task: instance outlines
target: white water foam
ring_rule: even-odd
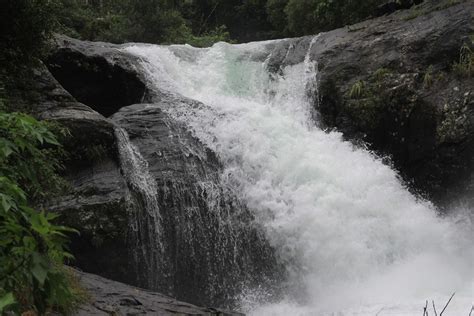
[[[169,114],[187,124],[194,135],[217,153],[225,168],[222,177],[239,195],[255,213],[289,272],[288,296],[279,302],[263,302],[249,295],[243,309],[251,315],[421,315],[425,300],[434,298],[438,305],[443,305],[453,291],[458,292],[444,315],[469,315],[473,294],[473,267],[472,224],[467,221],[440,218],[431,204],[410,194],[398,178],[396,172],[372,154],[343,141],[339,133],[325,133],[312,122],[311,105],[307,90],[316,88],[316,63],[311,60],[309,50],[304,63],[282,67],[282,76],[269,76],[263,60],[253,56],[270,55],[266,42],[237,45],[219,43],[208,49],[198,49],[187,46],[132,45],[125,50],[142,58],[144,67],[153,82],[161,88],[202,102],[207,106],[191,108],[183,104],[176,104],[168,109]],[[311,45],[318,45],[315,38]]]

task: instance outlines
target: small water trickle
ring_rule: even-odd
[[[133,255],[135,271],[139,284],[151,287],[155,286],[158,282],[160,268],[162,265],[163,245],[161,217],[158,200],[158,189],[155,181],[149,172],[147,162],[142,156],[137,148],[132,144],[126,131],[122,128],[116,126],[115,133],[118,147],[120,162],[120,166],[129,188],[129,193],[127,197],[127,201],[130,218],[129,219],[130,227],[128,239],[131,244],[129,246]]]

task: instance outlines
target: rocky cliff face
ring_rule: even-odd
[[[58,120],[70,129],[71,137],[65,145],[70,154],[65,173],[72,185],[71,192],[54,202],[53,209],[62,213],[64,223],[79,230],[82,235],[73,237],[72,250],[77,259],[74,264],[84,270],[116,280],[153,289],[196,303],[227,303],[238,289],[246,286],[243,281],[265,285],[267,279],[277,279],[280,272],[272,251],[246,208],[222,187],[218,177],[221,166],[213,153],[188,133],[185,128],[166,114],[166,108],[178,102],[194,106],[204,105],[176,96],[149,89],[136,58],[125,53],[113,44],[83,42],[59,36],[45,67],[37,69],[31,84],[23,89],[29,93],[27,99],[20,90],[15,100],[20,106],[23,99],[36,106],[32,110],[40,118]],[[432,1],[412,9],[322,34],[311,52],[311,58],[318,61],[319,89],[315,104],[321,126],[339,131],[359,146],[367,146],[393,164],[411,187],[442,205],[460,197],[473,197],[474,143],[474,84],[472,70],[473,3]],[[146,164],[154,183],[159,218],[149,214],[143,195],[128,177],[120,152],[121,140],[116,137],[118,126],[128,135],[128,144],[139,151]],[[272,71],[279,71],[281,65],[303,62],[311,37],[284,40],[273,46],[269,66]],[[135,225],[160,225],[160,236],[139,235]],[[163,264],[153,276],[146,264],[160,259]],[[105,281],[92,280],[94,287],[101,288]],[[157,240],[163,243],[159,247],[151,242]]]
[[[451,201],[474,196],[473,180],[474,160],[474,94],[474,76],[472,72],[474,24],[472,14],[474,7],[473,2],[427,1],[421,5],[386,16],[322,34],[312,50],[312,58],[318,61],[319,75],[319,98],[315,106],[318,110],[320,123],[323,127],[340,131],[347,138],[374,151],[381,156],[388,157],[411,188],[434,201],[441,206],[447,206]],[[303,60],[311,38],[291,39],[272,57],[273,70],[278,70],[281,64],[294,64]]]

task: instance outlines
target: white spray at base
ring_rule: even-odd
[[[258,292],[247,294],[243,301],[244,312],[255,315],[420,315],[426,299],[433,299],[442,306],[454,290],[458,292],[444,315],[469,315],[473,294],[473,263],[472,226],[467,220],[440,219],[431,203],[415,198],[402,184],[394,171],[372,154],[343,141],[339,133],[327,133],[318,128],[312,119],[308,89],[316,89],[316,65],[308,53],[303,63],[283,67],[281,76],[270,76],[262,59],[253,57],[271,53],[266,48],[269,42],[235,45],[219,43],[208,49],[196,49],[189,46],[167,46],[137,45],[126,47],[127,51],[141,57],[150,79],[160,88],[200,101],[209,107],[191,107],[179,103],[168,109],[170,115],[186,123],[195,136],[217,153],[225,168],[222,177],[248,205],[265,228],[267,236],[290,272],[287,297],[278,302],[262,302]],[[315,38],[311,45],[318,45]]]

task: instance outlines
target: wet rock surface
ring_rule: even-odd
[[[243,314],[226,311],[220,309],[200,307],[190,304],[178,301],[170,297],[157,293],[141,289],[107,279],[91,274],[75,271],[81,284],[90,296],[88,302],[82,305],[75,314],[76,316],[105,315],[174,315],[237,316]]]
[[[120,46],[106,43],[95,43],[77,40],[63,36],[57,36],[55,40],[56,47],[46,60],[46,64],[51,72],[64,88],[72,94],[77,100],[90,106],[106,117],[110,116],[124,106],[142,102],[145,98],[146,88],[138,71],[137,70],[137,59],[121,51]]]
[[[186,127],[176,121],[166,113],[166,109],[181,104],[191,107],[205,105],[177,96],[169,96],[155,104],[138,104],[123,108],[110,118],[128,133],[132,145],[136,147],[147,163],[147,167],[156,184],[162,231],[161,241],[163,250],[155,249],[160,264],[149,269],[141,264],[148,256],[153,255],[149,250],[155,248],[145,240],[132,248],[144,247],[144,259],[139,256],[136,265],[137,284],[143,287],[162,291],[180,299],[201,304],[217,304],[224,306],[231,303],[245,286],[266,286],[267,280],[275,280],[279,270],[272,250],[265,238],[262,229],[255,223],[249,210],[220,181],[221,166],[215,154],[190,134]],[[155,280],[149,276],[154,273],[160,275]],[[147,217],[143,213],[140,218]]]
[[[442,207],[455,200],[467,199],[470,204],[474,195],[473,173],[474,167],[474,76],[463,73],[457,65],[462,53],[473,49],[472,37],[474,33],[472,14],[474,7],[472,0],[458,3],[446,1],[426,1],[421,5],[389,15],[321,34],[312,49],[311,57],[318,62],[319,95],[315,106],[320,114],[319,120],[322,127],[339,131],[348,139],[367,147],[381,156],[388,157],[404,179],[413,190],[429,198]],[[303,61],[312,37],[287,40],[274,50],[269,65],[275,72],[281,65],[298,63]]]

